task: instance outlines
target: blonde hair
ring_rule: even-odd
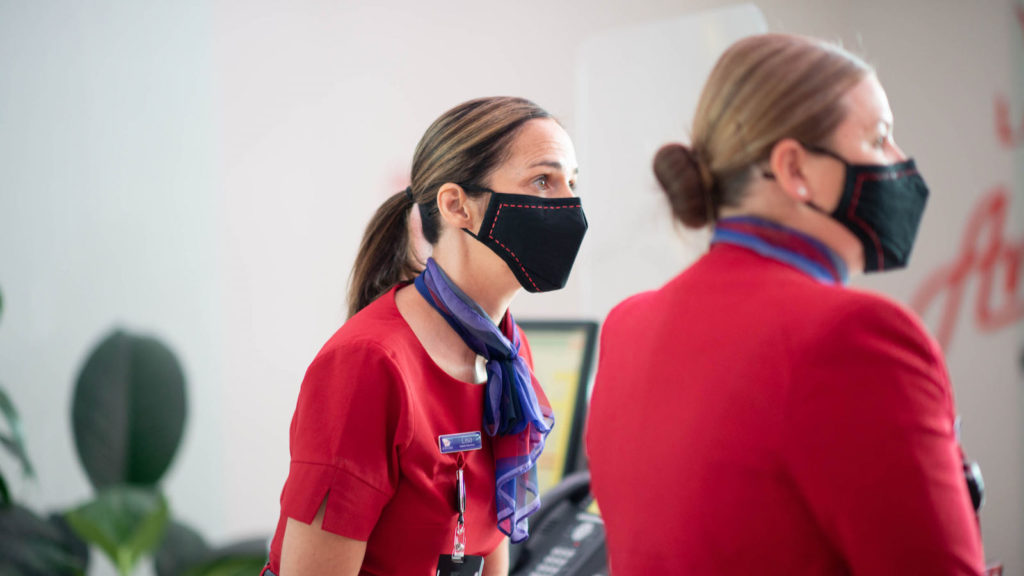
[[[721,206],[735,206],[742,198],[751,175],[751,166],[768,159],[773,145],[784,138],[793,138],[807,145],[825,145],[847,113],[841,100],[848,90],[874,70],[862,60],[838,46],[810,38],[780,34],[763,34],[742,39],[728,48],[715,65],[703,89],[692,125],[692,142],[690,147],[675,143],[663,146],[654,158],[654,172],[670,201],[674,215],[686,226],[699,227],[714,221]]]

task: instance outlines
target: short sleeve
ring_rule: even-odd
[[[786,408],[786,441],[789,469],[810,510],[853,574],[981,574],[984,562],[978,524],[968,494],[962,467],[962,455],[955,436],[952,393],[940,351],[916,320],[895,304],[879,300],[857,301],[821,330],[806,356],[798,359]]]
[[[303,380],[291,426],[291,466],[281,500],[283,515],[310,524],[326,496],[327,502],[322,529],[357,540],[367,541],[381,513],[396,489],[399,475],[399,453],[412,439],[408,415],[408,399],[401,375],[391,354],[375,342],[364,341],[333,345],[329,342],[310,365]]]

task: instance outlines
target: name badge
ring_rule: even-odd
[[[440,555],[436,571],[436,576],[481,576],[484,564],[484,557],[478,556],[466,555],[457,560],[448,555]]]
[[[477,431],[454,434],[442,435],[438,437],[439,449],[442,454],[447,454],[468,451],[478,450],[482,448],[482,439],[481,432]]]

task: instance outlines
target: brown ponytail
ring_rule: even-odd
[[[402,191],[392,196],[380,206],[367,225],[351,275],[348,298],[348,316],[350,317],[402,280],[409,279],[418,274],[420,270],[411,254],[408,230],[408,218],[412,204],[406,192]]]
[[[763,34],[742,39],[728,48],[715,65],[700,96],[692,127],[692,145],[668,144],[658,151],[654,161],[655,175],[669,199],[674,215],[686,226],[699,227],[716,221],[721,206],[736,206],[743,198],[755,164],[767,160],[774,144],[785,138],[792,138],[809,145],[825,145],[847,113],[841,99],[846,92],[874,70],[859,58],[837,46],[809,38],[780,34]]]
[[[512,97],[490,97],[468,101],[446,112],[429,127],[418,144],[413,159],[410,189],[393,195],[377,211],[367,226],[350,279],[348,298],[348,316],[352,316],[400,282],[412,280],[421,270],[422,263],[418,262],[411,248],[408,228],[410,209],[414,205],[418,206],[424,238],[433,246],[440,238],[441,222],[437,205],[437,190],[446,183],[485,185],[490,174],[505,158],[518,129],[530,119],[551,118],[550,114],[529,100]],[[466,191],[473,196],[483,193]]]

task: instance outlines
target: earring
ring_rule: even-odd
[[[802,198],[806,198],[807,196],[807,190],[804,186],[800,186],[797,190],[797,194]]]

